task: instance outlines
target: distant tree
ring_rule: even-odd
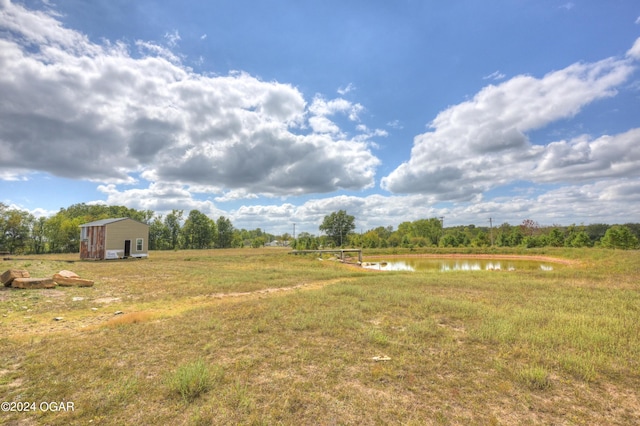
[[[564,236],[561,230],[556,227],[552,229],[547,237],[547,244],[554,247],[562,247],[564,244]]]
[[[535,221],[531,219],[525,219],[520,226],[523,234],[524,236],[528,236],[532,237],[538,235],[540,229],[540,225]]]
[[[44,253],[46,248],[45,246],[46,238],[45,230],[46,218],[44,217],[38,217],[33,223],[31,233],[31,243],[32,247],[31,249],[33,253],[38,254]]]
[[[169,238],[170,248],[175,250],[179,248],[180,238],[181,222],[183,214],[183,210],[174,210],[165,217],[164,224],[168,230]]]
[[[4,246],[12,253],[23,253],[28,242],[29,242],[31,226],[35,219],[31,214],[25,211],[14,209],[6,210],[3,226],[4,240]]]
[[[471,245],[475,247],[486,247],[490,245],[490,241],[489,237],[484,231],[480,231],[480,233],[479,231],[473,240],[472,239]]]
[[[380,237],[376,231],[372,230],[367,232],[362,236],[361,242],[360,242],[362,247],[367,248],[375,248],[379,247],[380,243]]]
[[[569,240],[569,245],[572,247],[580,248],[581,247],[589,247],[593,244],[588,234],[583,230],[574,234],[570,241]]]
[[[171,238],[170,231],[166,224],[164,223],[162,214],[152,220],[149,225],[149,250],[166,250],[171,248]]]
[[[593,224],[587,225],[585,231],[588,234],[593,244],[603,238],[607,230],[609,229],[610,225],[599,223],[601,224]]]
[[[325,232],[335,246],[342,246],[343,242],[347,241],[347,237],[355,228],[355,217],[347,214],[346,210],[339,210],[338,212],[334,212],[329,215],[325,216],[323,222],[319,227],[320,231]]]
[[[233,240],[233,231],[234,229],[231,221],[223,216],[220,216],[216,222],[217,228],[217,232],[216,247],[221,248],[231,248]]]
[[[411,231],[414,237],[424,238],[428,241],[429,245],[438,245],[439,240],[442,235],[442,222],[437,218],[432,218],[428,219],[422,219],[414,221],[411,225]]]
[[[213,246],[215,238],[216,224],[208,217],[196,209],[191,210],[181,230],[183,237],[183,243],[186,248],[193,249],[204,249]]]
[[[625,249],[625,250],[638,248],[639,243],[637,238],[627,226],[621,226],[615,225],[608,229],[601,241],[601,245],[606,248]]]

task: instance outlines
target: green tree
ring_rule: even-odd
[[[14,209],[10,209],[5,212],[3,224],[4,247],[12,253],[23,253],[30,239],[31,224],[36,220],[31,214],[25,211]]]
[[[593,244],[588,234],[583,230],[574,234],[573,238],[570,240],[569,245],[572,247],[578,247],[576,248],[585,247],[589,247]]]
[[[556,227],[551,230],[547,237],[547,244],[554,247],[562,247],[564,244],[564,236],[561,230]]]
[[[46,217],[38,217],[33,223],[31,233],[31,241],[32,247],[31,249],[33,253],[38,254],[44,253],[46,248],[45,246],[46,238],[45,229],[46,221]]]
[[[220,216],[216,222],[217,228],[217,233],[216,246],[219,248],[231,248],[233,240],[233,233],[234,229],[231,221],[223,216]]]
[[[440,237],[442,236],[442,222],[437,218],[432,218],[428,219],[422,219],[414,221],[411,226],[413,236],[426,239],[430,245],[438,245]]]
[[[329,215],[325,216],[323,222],[319,227],[320,231],[326,232],[326,234],[335,246],[342,246],[347,239],[348,235],[354,231],[355,227],[355,217],[347,214],[346,210],[339,210],[338,212],[334,212]]]
[[[163,216],[159,215],[152,220],[149,225],[149,250],[165,250],[170,249],[170,242],[171,238],[169,229],[163,221]]]
[[[165,217],[164,224],[168,230],[170,246],[170,248],[175,250],[179,248],[180,242],[180,238],[181,222],[183,214],[183,210],[174,210]]]
[[[181,230],[183,237],[183,241],[185,248],[194,249],[204,249],[213,246],[215,238],[215,222],[213,221],[204,214],[197,210],[191,210]]]
[[[601,241],[602,246],[606,248],[625,249],[625,250],[638,248],[639,243],[637,238],[627,226],[621,226],[615,225],[608,229]]]

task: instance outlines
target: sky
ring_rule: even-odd
[[[306,231],[316,235],[324,216],[341,209],[356,217],[357,232],[424,218],[442,217],[445,225],[520,223],[527,218],[544,225],[640,222],[640,3],[636,0],[458,0],[454,1],[408,0],[214,0],[206,1],[92,0],[0,0],[0,202],[44,217],[76,203],[121,205],[163,213],[196,209],[214,219],[225,215],[237,228],[260,229],[276,234]]]

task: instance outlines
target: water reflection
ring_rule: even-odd
[[[535,270],[552,271],[554,267],[552,265],[538,261],[526,260],[493,260],[481,259],[419,258],[404,258],[391,261],[384,261],[364,262],[362,266],[369,269],[373,269],[385,271],[439,271],[443,272],[452,271],[505,271],[528,270]]]

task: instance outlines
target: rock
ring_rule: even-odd
[[[113,313],[115,314],[113,315],[121,315],[125,313],[122,311],[117,311]]]
[[[85,287],[89,287],[94,285],[94,281],[86,279],[79,278],[78,276],[74,277],[68,277],[58,273],[53,275],[53,279],[58,285],[63,286],[72,286]],[[60,272],[65,272],[64,270]]]
[[[11,286],[14,279],[19,278],[29,278],[30,276],[29,272],[25,270],[11,269],[4,272],[0,277],[0,282],[6,287]]]
[[[382,355],[384,356],[376,356],[372,357],[372,360],[377,362],[384,361],[390,361],[391,359],[390,357],[386,356]]]
[[[77,301],[83,301],[84,299],[84,297],[74,297],[73,296],[72,301],[76,302]]]
[[[67,270],[62,270],[56,275],[67,278],[79,278],[81,277],[77,274],[71,271]]]
[[[13,288],[29,289],[33,289],[54,288],[56,285],[52,278],[16,278],[12,281],[11,286]]]
[[[56,321],[62,321],[63,319],[63,317],[54,317],[53,320]]]

